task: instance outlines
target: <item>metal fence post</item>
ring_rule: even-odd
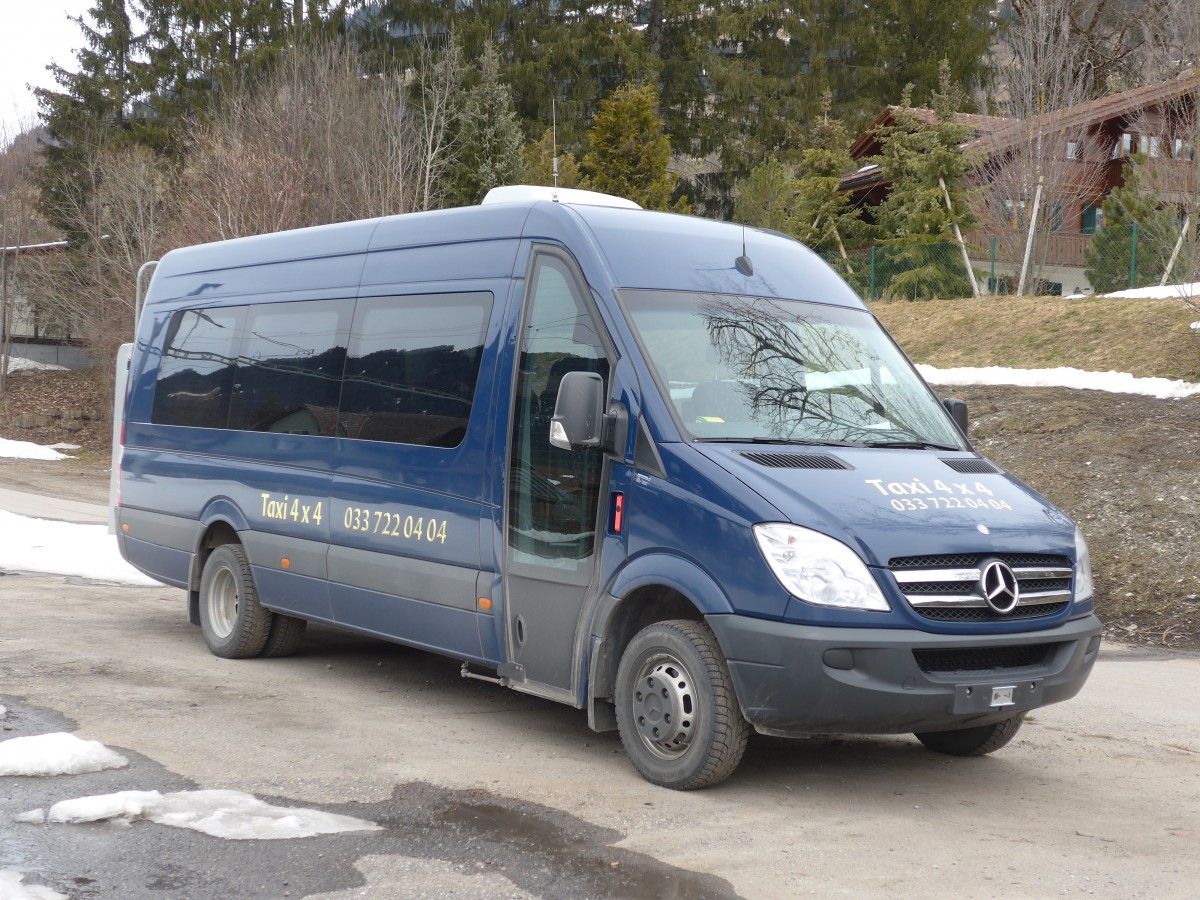
[[[876,247],[872,244],[870,255],[870,285],[869,298],[872,303],[875,299],[875,286],[876,264]]]
[[[989,288],[989,292],[993,294],[997,294],[996,285],[995,267],[996,255],[996,245],[997,239],[994,234],[991,238],[990,261]]]
[[[1138,230],[1138,223],[1134,222],[1132,226],[1131,247],[1130,280],[1130,289],[1134,289],[1136,285],[1137,242]]]

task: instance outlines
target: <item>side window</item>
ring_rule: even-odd
[[[334,431],[352,303],[349,299],[265,304],[247,307],[228,425],[234,429],[295,434],[332,435]]]
[[[493,298],[489,292],[359,299],[353,322],[338,421],[338,434],[354,438],[439,447],[454,447],[462,442],[469,420]]]
[[[609,362],[584,296],[562,260],[549,254],[538,257],[527,292],[529,306],[522,335],[511,446],[509,540],[517,561],[572,570],[591,557],[594,547],[598,497],[603,467],[603,454],[598,451],[571,452],[553,447],[549,441],[550,423],[563,375],[572,371],[597,372],[608,382]]]
[[[159,368],[151,421],[156,424],[217,428],[227,427],[242,310],[232,309],[186,310],[175,313],[169,323],[163,356]]]

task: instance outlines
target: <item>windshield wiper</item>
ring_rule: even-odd
[[[891,441],[870,441],[864,442],[863,446],[874,448],[903,449],[920,449],[950,451],[958,451],[964,448],[917,440],[893,440]]]

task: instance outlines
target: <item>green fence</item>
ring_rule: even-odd
[[[1096,294],[1160,284],[1165,272],[1167,284],[1200,280],[1200,249],[1194,228],[1190,228],[1186,240],[1180,241],[1181,226],[1172,216],[1148,223],[1106,226],[1094,234],[1036,234],[1022,291],[1027,295],[1057,294],[1086,282]],[[821,254],[862,296],[871,299],[920,299],[970,297],[973,293],[960,246],[954,242],[864,247],[845,252],[825,252]],[[1025,236],[1014,234],[987,235],[975,233],[966,240],[971,266],[980,294],[1015,294],[1018,288],[1025,249]]]

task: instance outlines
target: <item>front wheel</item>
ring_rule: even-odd
[[[614,701],[619,732],[626,752],[637,771],[650,782],[668,788],[683,790],[701,788],[721,782],[735,770],[745,751],[749,729],[739,709],[731,679],[722,654],[711,631],[704,624],[686,620],[659,622],[638,631],[624,651],[618,669]]]
[[[203,636],[211,652],[218,657],[233,659],[254,657],[262,651],[271,631],[272,613],[259,604],[249,563],[243,548],[236,544],[225,544],[215,548],[204,563],[199,590],[199,610]]]
[[[1000,749],[1010,742],[1020,729],[1025,713],[1021,713],[993,724],[957,730],[916,733],[915,736],[928,748],[937,752],[958,756],[982,756]]]

